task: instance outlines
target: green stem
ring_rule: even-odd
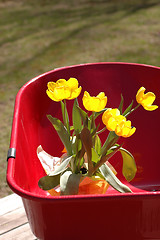
[[[138,104],[138,105],[125,115],[125,117],[126,117],[138,108],[141,104]]]
[[[65,109],[63,101],[61,101],[61,109],[62,113],[63,121],[64,126],[66,127],[65,120]]]
[[[70,131],[69,118],[67,110],[66,99],[64,99],[64,118],[65,126],[67,129],[69,135],[70,135]]]
[[[104,128],[97,132],[97,134],[99,134],[103,132],[107,129],[105,126]]]
[[[93,129],[95,129],[96,125],[95,127],[95,112],[92,112],[92,116],[91,127]]]
[[[64,114],[63,112],[64,116],[64,124],[67,129],[67,127],[66,114],[66,100],[64,98]]]

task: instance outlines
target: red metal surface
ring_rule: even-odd
[[[23,86],[19,92],[16,98],[11,138],[10,147],[16,149],[16,158],[9,158],[8,162],[7,177],[8,183],[12,190],[22,197],[31,228],[34,234],[40,239],[109,239],[114,240],[121,239],[125,240],[132,239],[136,240],[145,239],[160,239],[160,166],[159,153],[160,113],[159,109],[152,112],[147,112],[141,107],[129,117],[134,125],[137,129],[135,134],[131,137],[125,140],[124,146],[134,155],[138,169],[135,179],[129,184],[133,191],[133,194],[121,194],[116,192],[110,188],[105,195],[53,197],[47,196],[46,192],[41,190],[37,184],[40,177],[44,176],[44,172],[36,155],[36,148],[41,144],[46,151],[55,156],[60,156],[63,147],[56,133],[46,117],[46,114],[50,114],[59,118],[61,114],[60,108],[60,104],[54,102],[47,97],[46,92],[48,81],[55,81],[61,78],[69,79],[71,77],[77,78],[84,91],[85,89],[92,95],[96,95],[101,91],[105,91],[108,98],[107,107],[118,107],[120,102],[120,94],[123,94],[125,101],[125,106],[129,105],[132,99],[135,99],[136,92],[143,85],[147,91],[153,91],[157,96],[155,104],[160,105],[160,68],[145,65],[121,63],[96,63],[60,68],[44,74],[32,80]],[[120,173],[122,165],[122,160],[118,154],[111,162]],[[119,172],[119,176],[123,182],[124,180],[122,176]],[[72,101],[67,101],[70,106]]]

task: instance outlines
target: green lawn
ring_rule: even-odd
[[[115,61],[126,62],[134,62],[160,66],[160,0],[66,0],[32,0],[0,0],[0,134],[0,197],[7,195],[11,192],[7,186],[5,178],[6,172],[6,157],[9,145],[11,127],[15,96],[22,85],[37,75],[55,68],[68,65],[91,62],[111,62]]]

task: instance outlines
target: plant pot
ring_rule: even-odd
[[[124,63],[95,63],[59,68],[39,76],[25,84],[20,90],[16,98],[10,146],[8,157],[7,182],[13,191],[22,197],[27,216],[32,230],[38,239],[105,239],[121,239],[125,240],[132,239],[160,239],[160,168],[159,153],[160,113],[159,109],[151,113],[146,111],[141,107],[134,113],[130,115],[130,120],[137,129],[135,134],[128,139],[124,139],[124,147],[134,155],[138,170],[135,178],[128,186],[132,189],[133,193],[119,193],[109,187],[106,194],[66,196],[52,196],[38,187],[38,180],[45,174],[39,161],[36,154],[37,147],[41,144],[45,150],[47,152],[54,156],[61,156],[61,152],[63,147],[59,138],[46,117],[46,114],[50,114],[60,118],[61,112],[59,103],[54,102],[47,97],[46,92],[48,81],[55,81],[61,78],[69,79],[71,77],[77,78],[83,89],[88,91],[93,95],[97,95],[100,91],[104,91],[108,98],[107,107],[118,107],[120,102],[120,96],[122,92],[126,108],[134,98],[138,89],[142,86],[156,94],[156,104],[160,106],[160,68],[145,65]],[[121,181],[125,181],[122,176],[122,160],[120,155],[116,154],[111,163],[115,168]]]
[[[106,181],[101,179],[96,181],[95,180],[91,180],[91,179],[87,177],[80,183],[79,188],[78,195],[95,194],[105,194],[109,186],[109,185]],[[55,189],[48,190],[48,192],[53,196],[60,196],[60,192],[55,191]]]

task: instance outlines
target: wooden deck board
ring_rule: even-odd
[[[36,239],[36,238],[31,231],[25,212],[21,198],[17,195],[13,194],[4,198],[0,199],[0,240],[19,240],[23,239],[30,240]]]

